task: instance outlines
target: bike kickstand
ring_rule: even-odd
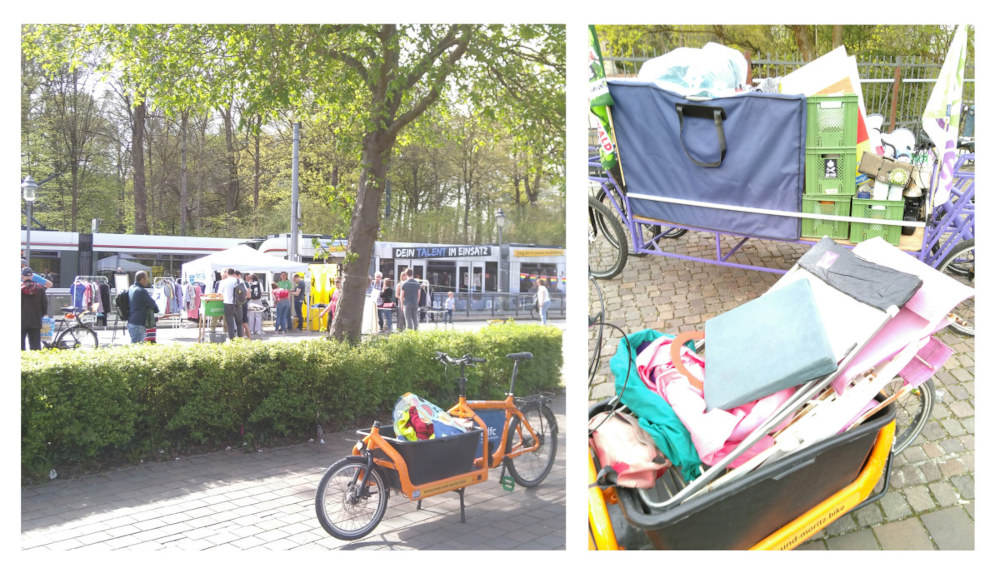
[[[504,460],[502,471],[501,470],[500,483],[504,490],[510,492],[514,491],[515,482],[512,477],[507,475],[507,460]]]
[[[460,497],[461,519],[461,523],[466,523],[465,516],[465,508],[464,497],[465,489],[464,487],[457,490]]]

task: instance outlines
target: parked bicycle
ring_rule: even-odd
[[[543,481],[553,467],[556,453],[558,431],[554,414],[549,407],[550,395],[542,394],[521,398],[514,397],[514,388],[519,361],[532,359],[530,351],[506,355],[514,361],[509,391],[503,401],[467,401],[465,367],[486,361],[466,354],[460,358],[453,358],[442,352],[437,352],[434,358],[447,366],[460,366],[458,403],[447,412],[453,417],[474,420],[476,428],[467,432],[413,442],[382,435],[380,424],[376,421],[370,430],[359,430],[360,439],[356,444],[351,455],[336,462],[326,471],[319,484],[315,504],[318,519],[325,530],[339,540],[356,540],[372,532],[385,514],[390,487],[419,505],[425,498],[453,491],[459,492],[462,520],[464,524],[464,491],[467,486],[488,481],[488,471],[503,464],[500,481],[505,490],[512,490],[515,483],[525,487],[535,487]],[[495,423],[488,423],[483,419],[492,413],[497,419]]]
[[[98,347],[98,336],[95,330],[83,322],[82,317],[94,313],[92,310],[82,307],[67,306],[60,309],[63,314],[62,318],[56,318],[56,329],[51,343],[44,343],[45,348],[70,349],[92,349]]]

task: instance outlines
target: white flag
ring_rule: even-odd
[[[939,164],[939,177],[934,189],[933,205],[937,207],[945,203],[948,199],[952,185],[957,154],[957,142],[961,112],[965,62],[966,58],[967,32],[965,25],[960,25],[957,29],[936,83],[933,89],[923,116],[923,128],[930,137],[936,148]]]

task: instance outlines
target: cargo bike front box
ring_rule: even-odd
[[[890,404],[861,425],[814,444],[731,482],[666,509],[649,507],[644,497],[656,503],[668,498],[680,487],[667,473],[657,481],[656,487],[641,493],[633,488],[615,488],[615,495],[628,527],[645,534],[653,548],[669,550],[768,549],[791,549],[806,540],[844,514],[878,499],[887,491],[887,476],[891,466],[891,449],[895,428],[895,406]],[[598,414],[608,403],[604,402],[591,407],[591,416]],[[881,480],[883,488],[871,494]]]

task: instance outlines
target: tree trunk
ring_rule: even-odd
[[[343,266],[344,275],[342,301],[362,301],[368,284],[368,273],[377,231],[389,162],[388,154],[394,144],[395,136],[379,130],[365,137],[362,154],[362,166],[357,199],[354,206],[348,240],[350,252],[357,256]],[[341,340],[355,340],[360,338],[363,314],[363,304],[338,304],[332,335]]]
[[[150,121],[150,125],[146,129],[145,141],[146,145],[147,164],[146,180],[148,184],[148,191],[147,196],[148,200],[147,217],[151,217],[152,222],[149,226],[149,232],[153,234],[157,233],[157,225],[162,222],[162,218],[157,210],[159,203],[156,194],[157,187],[154,175],[153,149],[152,147],[155,130],[155,122]]]
[[[808,62],[815,59],[815,43],[811,34],[810,26],[806,25],[793,25],[791,27],[800,54],[804,60]]]
[[[184,236],[187,235],[187,212],[188,208],[187,189],[187,129],[189,112],[185,109],[181,114],[181,163],[180,186],[180,235]]]
[[[133,175],[134,211],[134,234],[145,235],[150,233],[147,220],[147,202],[146,181],[144,165],[144,147],[143,143],[146,115],[146,106],[144,101],[131,109],[132,129],[132,143],[131,148]]]
[[[831,48],[834,49],[842,45],[843,45],[843,25],[832,25],[832,44]]]
[[[228,180],[225,186],[226,211],[227,227],[232,234],[235,230],[235,213],[237,205],[239,191],[237,155],[234,138],[234,125],[231,105],[220,110],[223,116],[226,145],[226,164],[228,175]]]
[[[258,115],[256,119],[256,128],[254,138],[254,171],[253,194],[253,206],[255,213],[259,207],[260,179],[261,174],[260,145],[261,138],[260,134],[260,130],[262,122],[262,116]]]

